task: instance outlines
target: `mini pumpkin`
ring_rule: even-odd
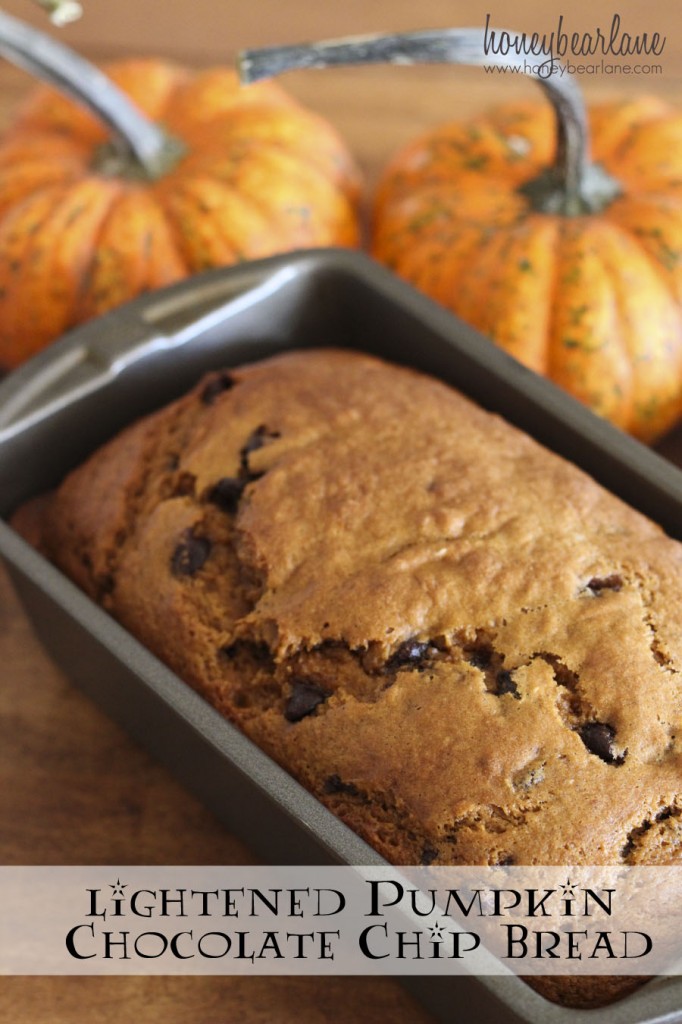
[[[482,118],[441,125],[406,146],[391,162],[379,182],[374,206],[372,252],[395,272],[483,332],[526,365],[547,376],[613,423],[650,442],[670,428],[682,415],[682,115],[655,98],[635,99],[595,106],[587,120],[581,97],[570,75],[535,75],[553,104],[515,103],[501,106]],[[290,48],[278,62],[266,51],[251,51],[246,60],[247,80],[266,74],[269,68],[377,62],[413,63],[518,64],[523,71],[529,62],[515,55],[513,43],[503,57],[487,54],[482,30],[443,30]]]
[[[596,106],[590,114],[594,156],[621,186],[591,208],[578,204],[574,213],[561,207],[561,189],[553,195],[542,186],[557,154],[550,110],[531,104],[506,105],[468,123],[449,124],[428,133],[397,155],[377,188],[372,251],[379,260],[498,343],[527,366],[547,376],[610,421],[646,441],[652,441],[679,420],[682,405],[682,117],[658,101],[640,99]]]
[[[12,368],[72,326],[108,310],[143,291],[165,285],[200,270],[303,247],[358,244],[357,174],[346,148],[328,122],[298,105],[274,84],[241,88],[234,70],[216,69],[194,74],[160,60],[137,60],[110,65],[108,75],[147,117],[163,125],[165,149],[152,169],[111,141],[108,131],[94,115],[47,86],[38,88],[0,145],[0,365]]]

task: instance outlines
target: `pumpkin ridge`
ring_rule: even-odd
[[[16,340],[17,324],[20,320],[20,305],[16,298],[17,279],[21,274],[33,236],[40,231],[51,212],[53,202],[61,195],[65,195],[69,186],[60,183],[49,185],[30,194],[0,217],[0,318],[4,329],[0,337],[0,367],[13,366],[14,352],[20,349],[20,342]]]
[[[501,182],[499,191],[496,195],[491,188],[484,188],[482,182],[472,183],[470,188],[458,189],[455,183],[439,182],[427,184],[416,193],[400,192],[386,200],[383,212],[375,212],[373,218],[373,250],[383,260],[394,247],[397,252],[396,266],[401,267],[405,260],[410,260],[415,241],[434,241],[439,237],[444,246],[453,244],[462,227],[473,228],[482,231],[501,230],[514,223],[525,209],[526,203],[506,182]],[[411,245],[407,249],[400,243],[404,235],[409,235]],[[444,251],[444,259],[451,255]]]
[[[420,152],[419,142],[424,143],[429,140],[429,134],[425,134],[416,144],[409,144],[398,152],[382,175],[377,185],[374,207],[378,218],[386,216],[386,210],[402,199],[411,195],[416,187],[422,190],[428,188],[450,188],[453,193],[467,192],[487,194],[491,185],[500,186],[506,191],[518,194],[519,189],[537,176],[538,169],[534,161],[528,161],[521,175],[511,181],[505,173],[506,167],[465,172],[459,167],[453,167],[450,161],[434,148],[430,149],[417,169],[405,168],[403,161],[408,158],[416,159]],[[445,138],[438,141],[444,144]],[[520,168],[525,160],[519,162]]]
[[[648,98],[642,97],[637,100],[628,99],[622,102],[608,102],[594,105],[590,112],[590,133],[593,140],[593,149],[598,151],[597,161],[604,164],[612,173],[617,174],[618,167],[622,165],[622,155],[620,149],[634,130],[645,124],[650,124],[666,120],[671,114],[671,108],[665,105],[652,109],[648,103]],[[641,116],[624,124],[618,137],[605,140],[599,130],[600,123],[607,117],[611,123],[611,132],[617,119],[618,112],[637,106]],[[649,98],[656,103],[656,97]],[[613,167],[609,166],[613,159]]]
[[[554,297],[560,294],[559,283],[560,251],[563,226],[561,219],[554,218],[555,231],[554,244],[552,248],[552,271],[547,294],[546,330],[545,335],[546,357],[545,369],[542,374],[559,386],[553,374],[554,350],[554,339],[556,335],[556,323],[558,304]]]
[[[270,111],[274,108],[282,108],[288,110],[302,110],[302,106],[274,82],[262,82],[247,88],[241,85],[235,71],[230,68],[214,67],[201,70],[184,82],[171,95],[162,115],[164,122],[168,124],[172,131],[182,135],[188,129],[197,130],[223,117],[231,117],[235,111],[245,109],[262,109]],[[221,104],[207,117],[203,114],[207,92],[211,95],[220,94]],[[224,103],[226,96],[230,102]]]
[[[19,167],[12,165],[0,166],[0,220],[20,203],[34,195],[48,188],[59,187],[67,187],[83,178],[82,170],[76,165],[67,165],[61,166],[55,161],[50,161],[48,165],[36,160]]]
[[[71,299],[70,307],[66,313],[65,323],[72,323],[80,301],[80,296],[84,283],[88,278],[91,266],[95,256],[97,240],[101,227],[109,212],[119,196],[121,187],[117,181],[110,186],[106,185],[101,186],[108,195],[108,202],[100,212],[100,222],[94,227],[91,239],[91,244],[88,251],[84,253],[82,265],[78,268],[71,267],[79,272]],[[31,262],[34,257],[34,250],[31,246],[27,253],[27,261]],[[74,186],[81,184],[84,186],[90,183],[90,179],[84,176]],[[55,206],[50,216],[59,216],[59,206]],[[59,240],[59,244],[63,243],[64,235]],[[53,265],[58,262],[56,258],[52,260]],[[66,194],[65,201],[70,197]]]
[[[655,118],[641,120],[629,126],[628,130],[620,140],[617,146],[608,157],[609,161],[614,160],[614,167],[618,164],[627,167],[627,150],[637,142],[636,136],[638,132],[644,129],[650,128],[652,124],[659,126],[672,120],[679,119],[679,115],[669,109],[659,117]]]
[[[162,193],[155,193],[155,199],[168,225],[168,228],[180,258],[186,267],[188,274],[197,273],[197,268],[194,264],[193,260],[185,243],[186,242],[182,228],[178,221],[176,213],[166,200]]]
[[[185,275],[191,273],[191,268],[183,249],[180,238],[174,222],[162,200],[162,196],[158,190],[150,190],[147,193],[148,200],[158,209],[163,222],[166,226],[173,243],[175,251],[183,266]]]
[[[280,220],[273,210],[255,196],[232,183],[225,181],[219,177],[206,172],[205,177],[211,180],[228,194],[233,200],[246,206],[256,213],[265,227],[271,226]],[[237,255],[239,250],[235,248]]]
[[[268,205],[251,192],[242,189],[238,189],[235,185],[225,183],[217,179],[222,186],[226,188],[239,200],[250,206],[263,220],[264,224],[276,225],[278,229],[283,230],[285,225],[284,219],[279,213],[277,207],[273,208]]]
[[[16,352],[32,353],[43,347],[46,338],[59,335],[71,324],[82,274],[86,272],[90,257],[86,241],[77,239],[74,227],[83,216],[91,217],[89,242],[96,233],[95,220],[104,216],[119,187],[115,182],[106,185],[84,176],[74,183],[45,190],[30,197],[3,220],[0,231],[0,252],[4,241],[11,242],[11,234],[18,219],[14,214],[26,214],[43,199],[44,212],[25,235],[20,253],[12,257],[5,251],[0,256],[0,319],[3,324],[0,363],[14,365]],[[64,253],[68,245],[75,259],[65,259]],[[2,263],[8,258],[9,284]]]
[[[608,220],[634,239],[649,256],[655,268],[664,276],[675,302],[682,302],[682,195],[673,197],[660,194],[630,193],[609,211]],[[679,221],[679,237],[673,245],[666,237],[674,222],[671,214]],[[643,217],[647,217],[647,227],[643,226]]]
[[[645,326],[631,332],[631,340],[624,334],[625,351],[632,370],[632,409],[627,427],[632,432],[647,437],[646,420],[651,419],[666,429],[673,424],[682,408],[682,315],[668,282],[662,278],[649,253],[638,243],[638,239],[617,225],[605,220],[601,226],[609,231],[613,237],[643,255],[652,272],[651,285],[665,291],[669,302],[668,309],[662,311],[658,302],[647,305]],[[603,262],[615,283],[614,294],[620,310],[620,323],[630,325],[632,321],[631,301],[638,293],[627,288],[622,275],[622,267],[627,265],[627,260],[621,262],[607,248],[604,252]],[[652,359],[648,353],[643,356],[638,353],[637,340],[645,337],[649,344],[657,340],[656,333],[660,328],[652,316],[652,308],[656,310],[657,320],[661,320],[661,327],[665,330],[668,318],[676,322],[668,324],[677,340],[677,374],[672,363],[672,352],[667,348],[665,361]],[[647,385],[648,395],[645,402],[639,397],[639,393],[646,384],[638,370],[640,366],[659,366],[663,368],[655,383]],[[665,383],[676,382],[676,387],[666,395],[661,378]],[[637,429],[637,423],[644,420],[644,428]]]
[[[227,180],[218,173],[211,171],[210,162],[208,167],[202,167],[204,154],[202,152],[202,158],[197,160],[199,166],[193,169],[192,177],[196,180],[203,178],[209,179],[236,199],[243,199],[259,214],[266,223],[272,221],[273,214],[271,209],[263,202],[259,201],[258,198],[249,193],[243,193],[234,182]],[[221,153],[222,159],[229,162],[232,156],[229,152]],[[262,156],[262,150],[258,150],[258,155]]]
[[[342,155],[339,150],[340,140],[336,133],[318,116],[302,109],[295,109],[294,114],[304,129],[314,132],[315,144],[308,146],[303,151],[298,144],[296,150],[296,159],[306,166],[316,168],[325,180],[339,187],[351,202],[357,201],[360,188],[359,176],[351,165],[342,167],[338,158]],[[237,144],[250,143],[254,148],[261,147],[291,155],[293,146],[282,138],[254,136],[252,140],[237,136],[235,140]],[[330,152],[337,151],[335,155],[337,159],[324,161],[320,155],[320,135],[325,133]],[[252,114],[260,108],[250,107],[240,110],[240,115]],[[229,118],[225,114],[225,121],[228,127],[226,142],[231,142],[229,128]],[[293,113],[289,108],[285,108],[287,114],[290,119]],[[282,108],[276,108],[277,114]],[[273,108],[267,108],[271,113]]]
[[[87,151],[107,138],[106,130],[89,111],[85,110],[47,85],[40,85],[28,98],[23,105],[13,129],[12,137],[41,133],[63,139],[78,147]]]
[[[225,155],[231,146],[251,148],[257,152],[266,150],[293,155],[304,165],[315,167],[326,180],[342,189],[351,202],[357,199],[359,188],[359,175],[343,153],[338,133],[320,117],[302,108],[249,104],[244,103],[233,111],[220,114],[210,123],[197,125],[196,132],[188,131],[183,136],[190,145],[200,141],[201,156]],[[296,125],[296,134],[276,131],[276,125],[284,120],[288,125]],[[273,123],[273,130],[263,134],[263,121]]]
[[[656,273],[660,276],[661,270],[661,263],[646,246],[643,239],[639,233],[630,230],[611,217],[606,218],[610,227],[616,231],[630,242],[634,242],[639,250],[644,254]],[[672,301],[679,304],[679,301],[674,288],[667,274],[661,278]],[[641,197],[649,200],[650,197]]]
[[[410,252],[403,256],[399,272],[418,288],[423,288],[426,281],[430,278],[434,298],[445,303],[450,299],[453,287],[457,287],[459,265],[468,263],[468,254],[480,244],[481,229],[472,225],[467,225],[465,230],[458,232],[458,252],[449,247],[447,259],[443,255],[441,239],[426,237],[416,240],[410,248]]]
[[[652,282],[665,291],[669,304],[668,314],[676,321],[673,333],[676,344],[676,353],[672,352],[668,344],[665,350],[665,358],[652,361],[661,369],[661,378],[664,383],[649,389],[652,396],[645,405],[632,403],[637,414],[627,427],[630,432],[646,441],[664,433],[676,423],[682,410],[682,312],[669,276],[661,274],[661,267],[639,236],[628,231],[622,226],[609,220],[608,227],[615,237],[621,237],[627,245],[638,250],[652,270]],[[660,316],[660,303],[650,304],[647,314],[646,328],[634,336],[635,342],[639,336],[650,339],[653,334],[651,308]],[[664,384],[677,383],[676,389],[665,394]],[[609,267],[614,275],[618,273],[618,266],[614,263]],[[628,354],[631,360],[636,352],[628,348]],[[633,369],[633,381],[637,376]]]
[[[462,302],[457,305],[459,316],[490,338],[490,331],[485,318],[488,310],[486,298],[490,293],[491,283],[495,275],[499,270],[499,264],[495,257],[496,246],[504,242],[502,231],[490,232],[484,231],[473,259],[466,264],[459,283]]]
[[[599,250],[597,220],[593,217],[562,219],[558,255],[557,295],[562,297],[556,305],[553,322],[551,378],[597,412],[623,428],[630,416],[631,402],[629,395],[633,374],[616,312],[618,308],[614,283]]]
[[[83,168],[90,152],[89,147],[64,136],[47,131],[31,132],[16,131],[8,133],[0,146],[0,165],[15,165],[20,162],[27,161],[55,162],[61,160],[77,162]]]
[[[272,190],[266,201],[260,199],[252,184],[240,177],[238,162],[243,159],[247,172],[253,167],[262,168],[266,160],[271,159],[271,173],[278,176],[288,185],[293,182],[295,187],[296,207],[300,209],[304,234],[296,239],[298,244],[313,245],[327,244],[330,236],[336,236],[335,244],[349,244],[339,234],[339,218],[342,213],[342,222],[355,222],[355,212],[350,200],[320,168],[310,165],[296,153],[284,146],[274,146],[261,140],[251,143],[240,139],[238,154],[235,160],[235,181],[228,181],[211,169],[210,164],[204,168],[202,158],[197,159],[197,169],[221,184],[251,198],[255,207],[260,210],[269,221],[278,223],[285,234],[287,224],[291,224],[286,212],[291,206],[282,207],[276,187]],[[326,200],[324,216],[320,216],[322,203],[316,203],[309,193],[314,186]],[[330,218],[328,208],[333,203],[336,208]],[[228,164],[233,155],[229,152],[223,156]]]
[[[560,226],[558,218],[547,218],[534,213],[505,228],[509,238],[505,264],[500,266],[502,306],[498,312],[492,304],[488,314],[493,317],[494,328],[489,334],[505,351],[536,372],[547,375],[550,362],[550,324],[553,310],[556,306],[557,254],[557,240]]]
[[[197,208],[202,215],[198,223],[210,217],[212,230],[215,238],[219,237],[222,254],[219,261],[222,265],[229,265],[239,261],[242,257],[240,253],[223,233],[217,235],[215,219],[208,209],[202,209],[202,200],[191,187],[209,182],[212,187],[225,186],[206,175],[181,176],[171,184],[169,178],[159,182],[155,194],[165,213],[183,258],[193,274],[217,265],[215,255],[199,255],[200,251],[192,240],[192,234],[183,223],[183,219],[189,211],[195,224]]]
[[[151,204],[158,209],[160,218],[167,231],[172,241],[174,250],[183,269],[182,277],[187,276],[191,271],[184,252],[178,239],[175,227],[171,220],[166,209],[160,200],[157,192],[146,193]],[[159,287],[155,283],[152,287]]]
[[[92,250],[92,260],[83,276],[77,304],[77,320],[87,319],[105,312],[145,291],[172,283],[188,273],[189,269],[178,248],[177,240],[171,231],[164,211],[151,193],[143,188],[128,185],[115,197],[100,226]],[[116,245],[109,238],[118,228],[129,227],[129,217],[122,217],[122,210],[136,202],[142,203],[142,211],[156,209],[158,217],[156,225],[144,224],[140,226],[139,238],[123,239]],[[163,275],[154,272],[154,266],[152,245],[159,226],[165,227],[173,250],[163,258]],[[148,244],[135,244],[141,238],[147,240]],[[137,272],[131,263],[137,257]]]
[[[532,225],[529,219],[507,225],[496,232],[484,243],[486,251],[482,252],[480,246],[474,255],[472,262],[486,261],[489,268],[485,278],[481,284],[477,304],[470,312],[470,321],[502,348],[521,362],[538,372],[547,369],[547,345],[536,335],[537,317],[534,311],[538,302],[532,303],[530,312],[526,301],[521,303],[520,298],[527,286],[536,280],[534,260],[528,258],[533,251],[535,230],[542,222],[537,219]],[[508,296],[510,289],[519,299],[511,310],[508,305]]]
[[[322,189],[329,193],[330,199],[335,198],[339,208],[338,213],[330,220],[326,215],[322,221],[325,232],[338,230],[335,226],[338,214],[343,213],[343,220],[355,223],[355,203],[347,188],[341,184],[341,190],[337,192],[337,186],[321,165],[313,164],[293,153],[283,145],[274,144],[271,148],[274,154],[288,163],[287,174],[297,178],[306,193],[309,186],[311,177],[316,177]],[[314,213],[314,204],[310,203],[311,213]],[[348,240],[344,239],[343,243],[339,240],[339,244],[348,244]],[[316,219],[313,214],[310,219],[313,223]]]

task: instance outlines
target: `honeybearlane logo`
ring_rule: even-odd
[[[516,73],[533,71],[542,77],[570,74],[662,74],[662,65],[648,58],[659,57],[664,53],[667,37],[659,31],[632,32],[626,28],[620,14],[614,13],[609,24],[581,30],[570,28],[563,14],[559,14],[555,27],[548,31],[514,32],[494,27],[489,13],[486,17],[483,46],[484,55],[491,62],[485,66],[486,71]],[[512,59],[524,57],[523,65]]]
[[[230,867],[226,868],[0,868],[0,889],[6,926],[0,934],[0,972],[6,974],[470,974],[645,974],[678,972],[681,941],[682,868],[526,868],[503,866],[487,868]]]

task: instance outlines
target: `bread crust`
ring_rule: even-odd
[[[84,589],[393,864],[540,864],[681,863],[682,855],[681,751],[682,665],[682,547],[570,464],[436,380],[357,353],[323,350],[293,353],[205,378],[188,396],[132,426],[74,471],[48,500],[19,510],[13,524]],[[595,1005],[640,983],[635,979],[533,979],[530,983],[549,998],[572,1005]]]

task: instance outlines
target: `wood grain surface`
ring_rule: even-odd
[[[4,571],[0,570],[0,862],[11,864],[234,864],[254,862],[252,854],[145,754],[77,692],[43,654],[13,594]],[[426,1024],[432,1019],[393,981],[378,979],[223,979],[181,978],[110,979],[8,978],[0,980],[0,1020],[7,1024],[104,1024],[124,1022],[178,1024],[374,1024]],[[487,3],[397,0],[350,0],[337,4],[308,0],[290,4],[272,0],[199,0],[173,5],[143,0],[122,0],[112,3],[83,0],[86,18],[63,36],[97,57],[135,52],[160,52],[199,65],[230,57],[241,47],[360,32],[482,23],[487,12],[510,27],[543,30],[553,27],[562,5],[524,0],[496,11]],[[511,79],[503,83],[477,71],[442,68],[373,68],[291,75],[286,82],[294,93],[334,122],[355,150],[371,187],[383,162],[399,144],[431,124],[482,109],[502,95],[532,94],[534,85]],[[621,0],[618,9],[632,31],[659,31],[667,36],[662,75],[645,80],[646,89],[682,102],[682,7],[664,0],[650,4]],[[28,88],[25,74],[0,64],[0,130]],[[611,20],[613,5],[601,1],[566,4],[566,17],[583,32]],[[641,90],[643,79],[594,77],[583,83],[591,97]],[[2,7],[40,23],[27,0],[11,0]],[[664,443],[664,452],[682,465],[682,433]],[[456,1020],[469,1020],[463,1008]]]

